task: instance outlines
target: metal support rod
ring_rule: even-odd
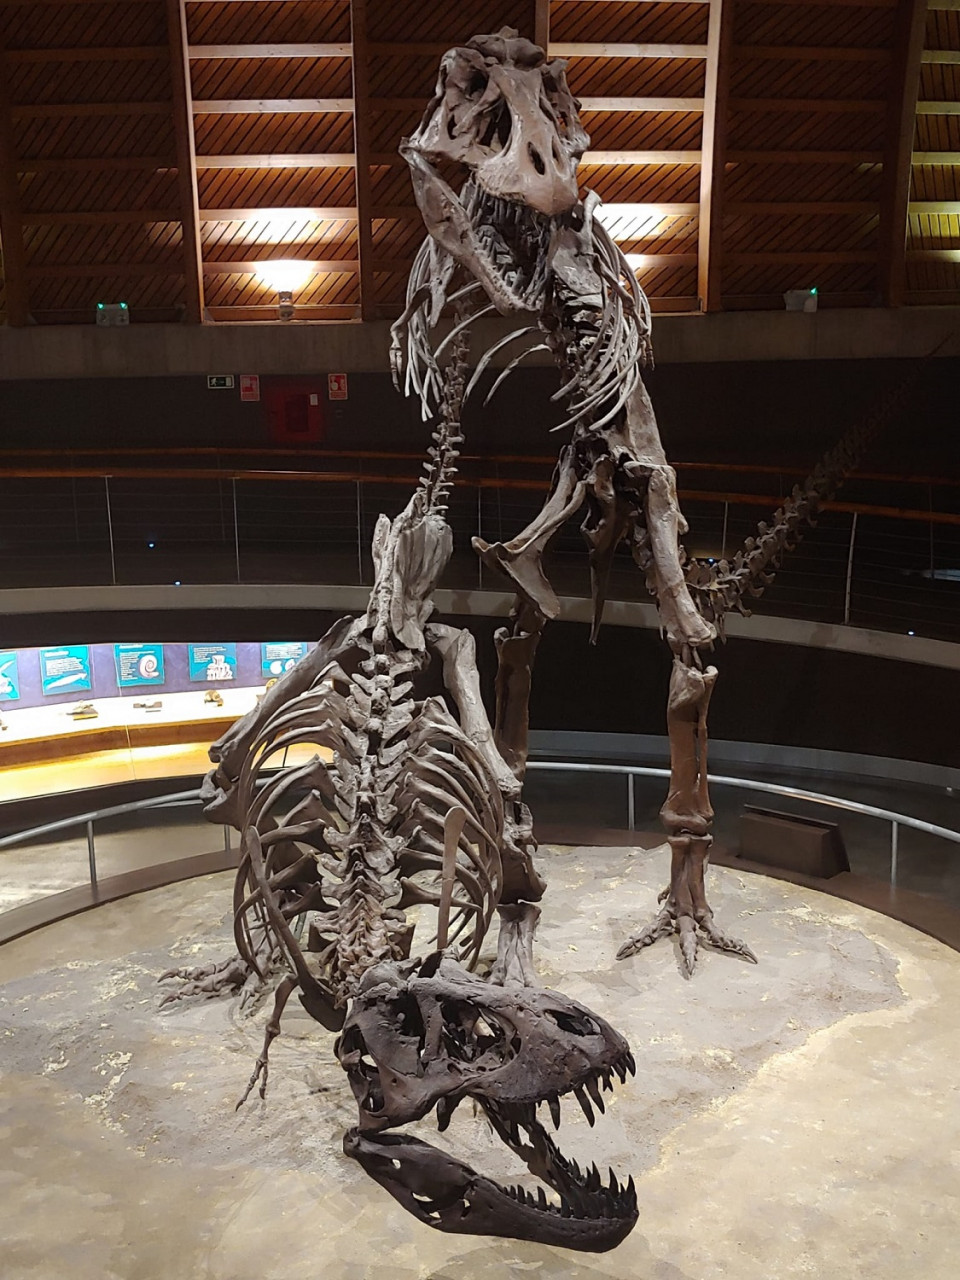
[[[628,822],[628,830],[633,831],[635,828],[635,789],[634,791],[635,778],[633,773],[627,774],[628,784],[627,802]]]
[[[891,822],[891,849],[890,880],[891,886],[895,887],[897,883],[898,863],[899,823],[895,821]]]
[[[110,495],[109,484],[109,477],[104,475],[106,513],[108,529],[108,533],[111,567],[111,579],[112,585],[117,585],[115,552]]]
[[[223,830],[224,832],[224,851],[228,853],[232,851],[232,842],[231,829],[229,825],[224,824]]]
[[[721,558],[726,559],[726,547],[728,527],[729,502],[725,500],[723,506],[723,518],[721,544]]]
[[[858,513],[854,511],[852,518],[847,563],[844,600],[843,621],[844,625],[849,624],[852,580]]]
[[[478,484],[477,491],[477,509],[476,536],[482,538],[482,489]],[[483,562],[482,557],[477,555],[478,577],[478,589],[482,589],[483,585]]]
[[[361,483],[358,479],[356,483],[356,509],[357,531],[358,577],[358,583],[363,585],[363,545],[362,522],[362,502]]]
[[[239,584],[241,580],[238,517],[237,493],[236,480],[234,477],[231,482],[232,488],[233,521],[234,531],[236,575],[236,579]]]
[[[97,884],[97,874],[94,835],[94,828],[93,819],[87,821],[86,826],[90,883],[92,887],[96,888]]]

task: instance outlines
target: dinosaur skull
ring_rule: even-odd
[[[577,116],[577,105],[567,85],[563,60],[547,62],[543,50],[507,27],[496,35],[477,36],[443,56],[435,94],[418,129],[399,148],[411,167],[415,195],[430,234],[442,249],[474,275],[501,313],[535,309],[543,299],[552,235],[578,204],[577,163],[590,141]],[[440,173],[438,167],[452,163],[469,172],[458,195]]]
[[[593,1124],[592,1103],[603,1111],[601,1091],[636,1069],[626,1040],[595,1014],[563,995],[539,988],[495,986],[477,979],[448,958],[435,955],[424,961],[380,964],[365,974],[336,1048],[359,1106],[359,1125],[344,1136],[344,1150],[418,1219],[440,1231],[509,1236],[589,1251],[604,1251],[619,1245],[637,1221],[637,1204],[632,1180],[622,1188],[612,1173],[605,1187],[595,1166],[586,1171],[563,1155],[537,1117],[537,1104],[546,1103],[554,1125],[559,1128],[562,1098],[572,1092]],[[468,1096],[482,1107],[498,1135],[559,1197],[551,1204],[542,1188],[537,1199],[520,1187],[502,1187],[455,1158],[410,1135],[383,1132],[425,1116],[435,1107],[442,1132],[459,1102]]]

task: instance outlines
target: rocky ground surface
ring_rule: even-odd
[[[795,886],[719,868],[710,872],[710,898],[722,927],[748,940],[760,964],[705,950],[693,980],[682,977],[675,943],[663,942],[624,963],[613,959],[620,942],[652,914],[667,865],[664,850],[543,850],[549,882],[537,955],[543,980],[601,1013],[629,1037],[639,1067],[591,1132],[575,1104],[565,1106],[559,1141],[566,1153],[637,1178],[641,1217],[635,1233],[614,1253],[596,1259],[531,1244],[440,1235],[413,1221],[341,1151],[342,1132],[356,1122],[356,1109],[327,1034],[292,1001],[272,1053],[269,1096],[234,1110],[260,1046],[269,1003],[245,1018],[231,999],[184,1001],[159,1009],[159,972],[228,955],[230,876],[207,877],[116,903],[8,945],[0,951],[0,1236],[5,1242],[4,1277],[140,1280],[199,1276],[268,1279],[307,1273],[350,1278],[392,1274],[436,1280],[531,1272],[541,1276],[713,1277],[901,1275],[924,1256],[926,1277],[955,1275],[957,1260],[937,1271],[932,1242],[960,1203],[956,1157],[939,1145],[960,1125],[956,1093],[943,1092],[939,1057],[958,1036],[957,955],[893,922]],[[428,1117],[413,1130],[499,1180],[534,1181],[467,1103],[442,1136]],[[915,1110],[929,1131],[925,1141],[908,1119]],[[876,1186],[885,1169],[905,1184]],[[880,1269],[862,1270],[874,1252]]]

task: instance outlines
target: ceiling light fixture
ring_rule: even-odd
[[[255,273],[257,279],[278,293],[278,307],[279,319],[286,321],[293,319],[295,309],[292,295],[303,288],[314,275],[314,267],[312,262],[301,260],[278,259],[266,260],[259,264]]]

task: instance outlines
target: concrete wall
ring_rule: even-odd
[[[234,372],[298,374],[327,370],[354,372],[388,369],[389,323],[273,323],[185,325],[134,325],[124,329],[98,328],[94,325],[40,326],[17,329],[0,326],[0,379],[142,377]],[[658,363],[918,357],[928,354],[943,343],[940,355],[960,355],[960,307],[913,307],[896,309],[827,310],[812,314],[779,312],[740,312],[703,315],[657,315],[654,337]],[[493,335],[509,331],[504,321],[479,326],[480,341],[485,345]]]

